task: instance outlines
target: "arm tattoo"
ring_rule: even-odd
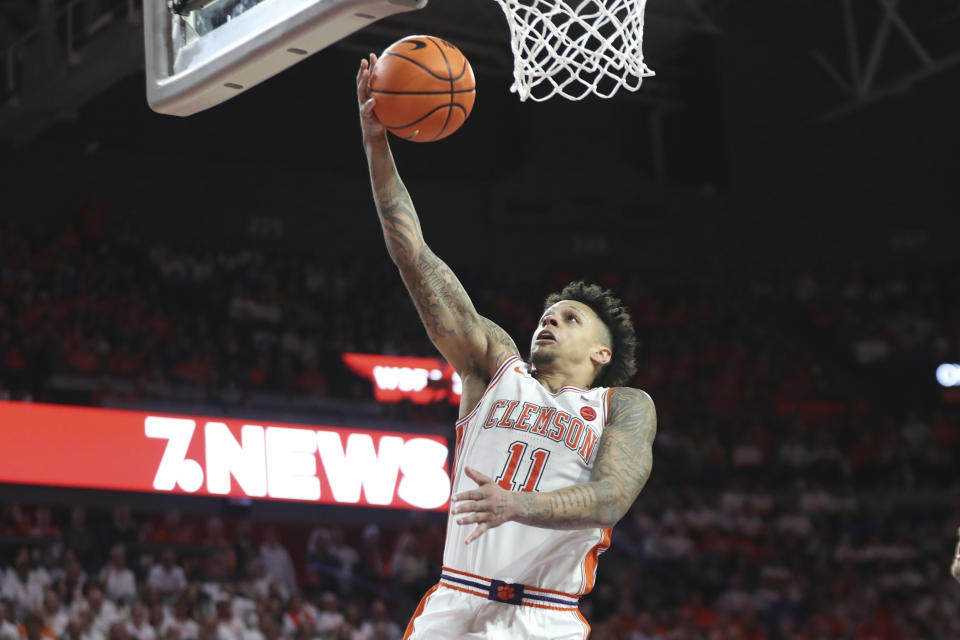
[[[388,148],[386,151],[372,155],[369,161],[374,197],[389,255],[399,267],[416,261],[425,245],[418,217],[409,194],[397,172]]]
[[[480,318],[462,285],[453,272],[425,243],[417,214],[409,194],[400,178],[386,141],[380,143],[368,142],[366,146],[373,194],[389,255],[397,266],[431,340],[444,356],[462,375],[469,371],[488,371],[486,337],[480,330]]]
[[[518,353],[517,346],[510,336],[503,329],[493,322],[485,317],[481,316],[480,318],[483,329],[487,336],[489,344],[488,355],[489,353],[488,362],[490,370],[496,367],[508,356]]]
[[[647,481],[652,470],[652,445],[656,431],[656,419],[654,405],[647,395],[634,389],[616,388],[611,391],[611,418],[602,435],[590,481],[546,493],[510,493],[520,523],[554,529],[580,529],[598,526],[611,527],[626,513]]]
[[[378,208],[384,235],[390,257],[398,265],[415,260],[424,243],[418,219],[405,189],[403,189],[404,198],[399,197]]]
[[[435,341],[446,337],[469,334],[476,326],[478,316],[466,292],[452,270],[425,245],[421,251],[416,268],[401,268],[401,273],[420,316],[431,339]]]

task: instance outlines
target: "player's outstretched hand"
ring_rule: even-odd
[[[512,519],[514,515],[514,507],[511,492],[503,489],[490,478],[467,466],[465,470],[466,475],[480,486],[476,489],[470,490],[453,495],[452,500],[455,504],[452,510],[453,514],[469,514],[457,519],[457,524],[462,525],[476,523],[477,526],[464,541],[468,544],[480,537],[487,530],[498,526]]]
[[[357,91],[361,125],[364,137],[368,138],[385,135],[385,129],[376,117],[374,110],[375,99],[371,97],[369,86],[371,72],[377,60],[377,56],[371,53],[368,58],[361,61],[357,77]]]

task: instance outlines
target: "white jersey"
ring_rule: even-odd
[[[609,412],[609,388],[582,389],[567,385],[554,395],[531,376],[527,364],[514,354],[501,364],[475,408],[457,422],[457,441],[454,467],[453,494],[475,488],[477,484],[464,474],[466,465],[488,476],[507,490],[547,492],[588,481]],[[509,522],[489,530],[468,546],[463,542],[476,525],[458,525],[453,515],[448,520],[444,558],[444,575],[481,577],[579,596],[591,591],[594,583],[598,556],[610,546],[611,529],[553,530]]]

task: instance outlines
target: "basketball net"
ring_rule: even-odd
[[[639,88],[643,78],[655,74],[643,61],[642,46],[645,0],[494,0],[501,6],[509,23],[514,61],[514,83],[511,89],[522,100],[544,101],[556,95],[572,100],[579,100],[592,93],[604,98],[612,97],[621,87],[634,92]]]

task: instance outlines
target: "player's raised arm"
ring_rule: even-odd
[[[485,531],[508,521],[551,529],[582,529],[595,527],[610,528],[625,515],[646,483],[652,469],[652,445],[656,432],[656,411],[652,400],[644,391],[623,387],[611,389],[610,419],[603,432],[591,477],[588,482],[548,492],[516,492],[504,490],[489,478],[469,468],[466,473],[480,485],[477,489],[462,492],[454,496],[453,514],[469,514],[457,520],[458,524],[477,523],[477,528],[466,538],[468,543],[480,536]]]
[[[376,62],[376,55],[371,55],[369,60],[362,60],[357,79],[357,89],[364,148],[367,156],[373,194],[389,255],[397,266],[431,340],[441,353],[461,375],[474,374],[488,376],[506,356],[517,352],[516,345],[502,329],[477,313],[468,295],[453,272],[425,243],[416,211],[396,168],[383,125],[378,121],[373,111],[374,103],[369,90],[370,71]]]

